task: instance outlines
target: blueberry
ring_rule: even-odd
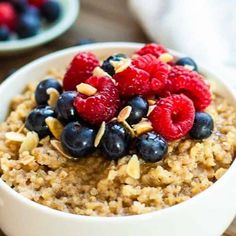
[[[195,115],[194,123],[192,128],[189,133],[190,137],[194,139],[204,139],[209,137],[212,133],[214,127],[214,123],[212,118],[208,113],[202,112],[196,112]]]
[[[25,11],[24,14],[27,15],[31,15],[33,17],[40,19],[40,13],[39,9],[33,6],[29,6]]]
[[[106,125],[105,133],[104,134],[100,143],[101,149],[102,151],[109,160],[116,160],[128,154],[130,141],[131,139],[129,132],[125,129],[125,127],[120,124],[116,122],[111,122]]]
[[[61,138],[62,145],[65,151],[69,154],[76,158],[85,156],[93,152],[94,150],[94,142],[96,134],[95,130],[89,127],[83,126],[82,126],[77,122],[72,122],[68,124],[67,124],[64,129],[62,133]]]
[[[139,96],[133,98],[127,102],[127,105],[132,107],[131,113],[127,120],[128,123],[131,124],[135,124],[142,120],[141,119],[147,115],[148,109],[148,105],[147,101],[143,98]]]
[[[163,137],[158,134],[154,132],[150,132],[146,133],[137,138],[136,147],[137,152],[138,154],[144,161],[149,162],[156,162],[162,160],[165,155],[166,154],[168,149],[168,145],[166,141]]]
[[[0,26],[0,41],[5,41],[9,40],[10,36],[10,32],[8,28],[5,26]]]
[[[184,58],[180,58],[176,63],[176,65],[180,65],[183,66],[187,65],[192,66],[194,71],[198,71],[198,69],[197,65],[194,60],[189,57],[182,57]]]
[[[15,9],[18,13],[22,13],[26,11],[28,7],[28,3],[27,0],[10,0],[10,1],[13,5]]]
[[[77,95],[78,94],[74,91],[66,91],[61,94],[57,102],[56,107],[56,111],[58,115],[58,117],[63,123],[67,123],[69,122],[78,120],[78,115],[76,110],[74,106],[73,105],[74,100]]]
[[[35,131],[39,136],[41,138],[45,137],[48,135],[50,135],[50,131],[48,127],[45,122],[45,119],[48,117],[56,117],[56,113],[55,112],[51,107],[47,106],[39,106],[32,110],[31,112],[28,116],[25,123],[26,128],[31,131]]]
[[[55,79],[52,78],[41,81],[39,84],[38,83],[35,93],[35,99],[38,105],[46,105],[48,103],[49,95],[47,93],[47,89],[49,88],[53,88],[57,90],[61,95],[62,91],[62,87],[60,83]]]
[[[41,9],[41,13],[44,18],[50,23],[52,23],[59,19],[59,18],[61,14],[61,7],[58,1],[52,0],[48,0],[42,5]]]
[[[116,73],[115,72],[113,65],[112,66],[111,61],[119,61],[123,59],[123,58],[127,58],[127,55],[123,54],[116,54],[114,55],[109,57],[105,60],[104,60],[102,65],[101,68],[110,75],[112,76]]]

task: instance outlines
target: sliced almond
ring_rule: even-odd
[[[142,134],[153,130],[153,128],[151,122],[147,120],[148,121],[142,121],[137,124],[133,125],[133,128],[137,136],[141,135]]]
[[[118,115],[117,120],[119,121],[117,122],[122,122],[124,121],[129,117],[132,110],[132,107],[131,106],[127,106],[123,108]]]
[[[90,96],[95,95],[97,91],[97,89],[90,85],[85,83],[80,83],[80,84],[76,86],[78,92],[85,95]]]
[[[189,65],[185,64],[187,65],[184,65],[185,68],[191,71],[195,68],[193,66]]]
[[[48,104],[49,106],[54,107],[55,107],[57,102],[60,95],[58,91],[54,88],[48,88],[47,91],[48,96],[49,94]]]
[[[131,63],[131,59],[129,58],[123,58],[122,60],[118,61],[112,61],[111,59],[111,63],[113,67],[114,67],[115,73],[118,73],[123,71],[129,67]]]
[[[154,109],[156,105],[150,105],[148,109],[147,117],[148,116],[149,116]]]
[[[111,77],[108,73],[104,71],[101,67],[98,66],[94,68],[96,69],[93,70],[93,75],[96,76],[101,77],[106,76],[107,77]]]
[[[19,142],[23,142],[25,139],[26,138],[25,135],[22,134],[17,132],[8,132],[6,133],[5,134],[5,138],[10,141]]]
[[[135,137],[135,133],[132,127],[125,121],[122,122],[122,123],[125,127],[130,133],[132,137]]]
[[[94,145],[96,148],[98,146],[105,132],[105,126],[106,128],[105,124],[106,125],[104,121],[103,121],[101,125],[95,138]]]
[[[38,146],[39,140],[38,134],[35,132],[28,132],[25,138],[20,147],[19,152],[21,153],[25,151],[29,151],[29,152],[31,151]]]
[[[135,179],[139,179],[140,177],[140,163],[138,159],[137,155],[133,155],[129,161],[127,165],[126,171],[129,176]]]
[[[163,62],[167,63],[173,61],[174,57],[170,54],[168,53],[164,53],[160,55],[158,59]]]
[[[53,147],[63,156],[68,159],[73,160],[75,160],[75,158],[65,153],[62,146],[60,141],[56,140],[51,140],[50,142]]]
[[[49,129],[53,135],[56,139],[59,139],[64,128],[64,127],[59,120],[53,117],[47,117],[45,120],[46,124],[48,125]]]
[[[156,104],[156,100],[152,99],[149,99],[148,102],[149,105],[155,105]]]
[[[25,128],[25,124],[24,124],[18,129],[17,133],[21,133],[24,129]]]

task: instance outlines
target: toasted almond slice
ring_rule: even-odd
[[[139,179],[140,177],[140,163],[138,159],[137,155],[133,155],[129,161],[127,165],[126,171],[129,176],[135,179]]]
[[[184,65],[185,68],[191,71],[195,68],[193,66],[189,65],[185,64],[187,65]]]
[[[107,77],[111,77],[108,73],[104,71],[101,67],[98,66],[94,68],[96,69],[93,70],[93,75],[96,76],[101,77],[106,76]]]
[[[150,121],[142,121],[137,124],[133,125],[134,130],[137,136],[141,135],[142,134],[153,130],[153,129],[152,125]]]
[[[8,132],[6,133],[5,134],[5,138],[10,141],[19,142],[23,142],[25,139],[26,138],[25,135],[22,134],[17,132]]]
[[[25,128],[25,124],[24,124],[18,129],[17,133],[21,133],[24,129]]]
[[[95,95],[97,91],[97,89],[90,85],[85,83],[80,83],[80,84],[76,86],[78,92],[85,95],[90,96]]]
[[[104,121],[103,121],[101,125],[95,138],[94,145],[96,148],[98,146],[105,132],[105,125],[106,125]]]
[[[48,88],[47,91],[48,96],[49,94],[48,104],[49,106],[54,107],[55,107],[57,102],[60,95],[58,91],[54,88]]]
[[[152,99],[149,99],[148,102],[149,105],[155,105],[156,104],[156,100]]]
[[[125,121],[122,122],[122,123],[125,127],[130,133],[132,137],[135,137],[135,133],[132,127]]]
[[[123,58],[122,60],[118,61],[112,61],[111,59],[111,63],[113,66],[116,74],[117,73],[124,71],[129,65],[130,67],[131,61],[131,59],[129,58]]]
[[[158,59],[163,62],[167,63],[173,61],[174,58],[171,54],[167,53],[163,53],[163,55],[162,53]]]
[[[75,160],[75,158],[65,153],[62,146],[60,141],[56,140],[51,140],[50,142],[53,147],[63,156],[68,159],[73,160]]]
[[[140,56],[137,54],[133,54],[131,57],[132,60],[134,60],[138,58]]]
[[[53,117],[47,117],[45,120],[46,124],[48,125],[49,129],[53,135],[56,139],[60,139],[61,134],[64,128],[64,127],[59,120]]]
[[[150,105],[148,109],[148,110],[147,116],[151,115],[150,114],[154,109],[156,105]]]
[[[38,134],[35,132],[28,132],[25,139],[24,140],[21,145],[19,151],[19,153],[21,153],[25,151],[29,151],[29,152],[31,151],[38,146],[39,140]]]
[[[124,121],[129,117],[132,110],[132,107],[131,106],[127,106],[123,108],[118,115],[117,120],[119,121],[117,122],[122,122]]]

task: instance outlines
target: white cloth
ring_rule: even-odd
[[[129,0],[129,4],[131,9],[139,21],[145,31],[152,41],[161,43],[167,47],[184,53],[212,69],[216,69],[218,73],[225,75],[234,81],[236,87],[236,57],[236,0]]]

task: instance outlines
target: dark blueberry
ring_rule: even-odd
[[[209,137],[212,133],[214,127],[214,123],[212,118],[208,113],[202,112],[196,112],[195,115],[194,123],[192,128],[189,133],[190,137],[194,139],[204,139]]]
[[[29,6],[24,13],[26,15],[32,15],[30,16],[35,17],[39,19],[40,19],[40,13],[39,9],[33,6]]]
[[[61,94],[57,102],[56,107],[56,111],[58,115],[58,119],[60,119],[63,123],[67,123],[69,122],[78,120],[78,114],[76,110],[73,105],[74,100],[77,95],[78,94],[74,91],[66,91]]]
[[[28,130],[37,132],[40,138],[42,138],[48,135],[50,135],[50,131],[48,127],[45,122],[45,119],[48,117],[56,117],[56,114],[52,108],[48,106],[39,106],[32,110],[31,112],[27,118],[25,124],[25,125]]]
[[[10,0],[10,1],[13,5],[15,9],[18,13],[22,13],[26,11],[29,6],[28,7],[28,3],[27,0]]]
[[[38,83],[35,93],[35,99],[38,105],[44,105],[48,104],[49,95],[47,93],[47,89],[49,88],[53,88],[57,90],[61,95],[62,91],[62,87],[60,83],[55,79],[52,78],[41,81],[39,84]]]
[[[147,115],[148,109],[148,105],[147,101],[143,98],[139,96],[133,98],[127,102],[127,105],[132,107],[131,113],[127,120],[128,123],[131,124],[135,124],[142,120],[141,119]]]
[[[61,7],[59,2],[54,0],[48,0],[42,5],[41,9],[41,13],[44,18],[49,22],[52,23],[59,19],[59,18],[61,14]]]
[[[0,41],[6,41],[10,39],[10,33],[9,29],[5,26],[1,26],[0,29]]]
[[[194,71],[198,71],[198,67],[194,60],[189,57],[182,57],[184,58],[180,58],[176,63],[176,65],[180,65],[183,66],[187,65],[192,66]]]
[[[115,54],[115,55],[108,57],[105,61],[104,59],[102,66],[100,67],[110,75],[112,76],[116,73],[115,72],[113,65],[112,66],[111,61],[119,61],[123,59],[123,58],[127,58],[127,55],[123,54]]]
[[[120,124],[115,122],[111,122],[111,123],[106,124],[106,127],[105,132],[100,143],[101,149],[105,156],[110,160],[116,160],[128,154],[131,137],[129,133],[126,129],[125,127]]]
[[[163,137],[158,134],[154,132],[150,132],[146,133],[137,138],[136,147],[137,152],[138,154],[144,161],[149,162],[156,162],[162,160],[165,155],[166,154],[168,149],[168,145],[166,141]]]
[[[88,44],[95,43],[95,40],[89,39],[83,38],[85,39],[81,39],[79,42],[79,45],[84,45]]]
[[[34,36],[39,32],[40,26],[40,21],[39,17],[36,16],[31,14],[24,14],[20,16],[16,27],[16,32],[19,38],[26,38]]]
[[[77,122],[72,122],[68,124],[67,124],[64,129],[62,133],[61,138],[62,145],[65,151],[69,154],[76,158],[85,156],[93,152],[94,150],[94,142],[96,134],[95,130],[89,127],[82,126]]]

